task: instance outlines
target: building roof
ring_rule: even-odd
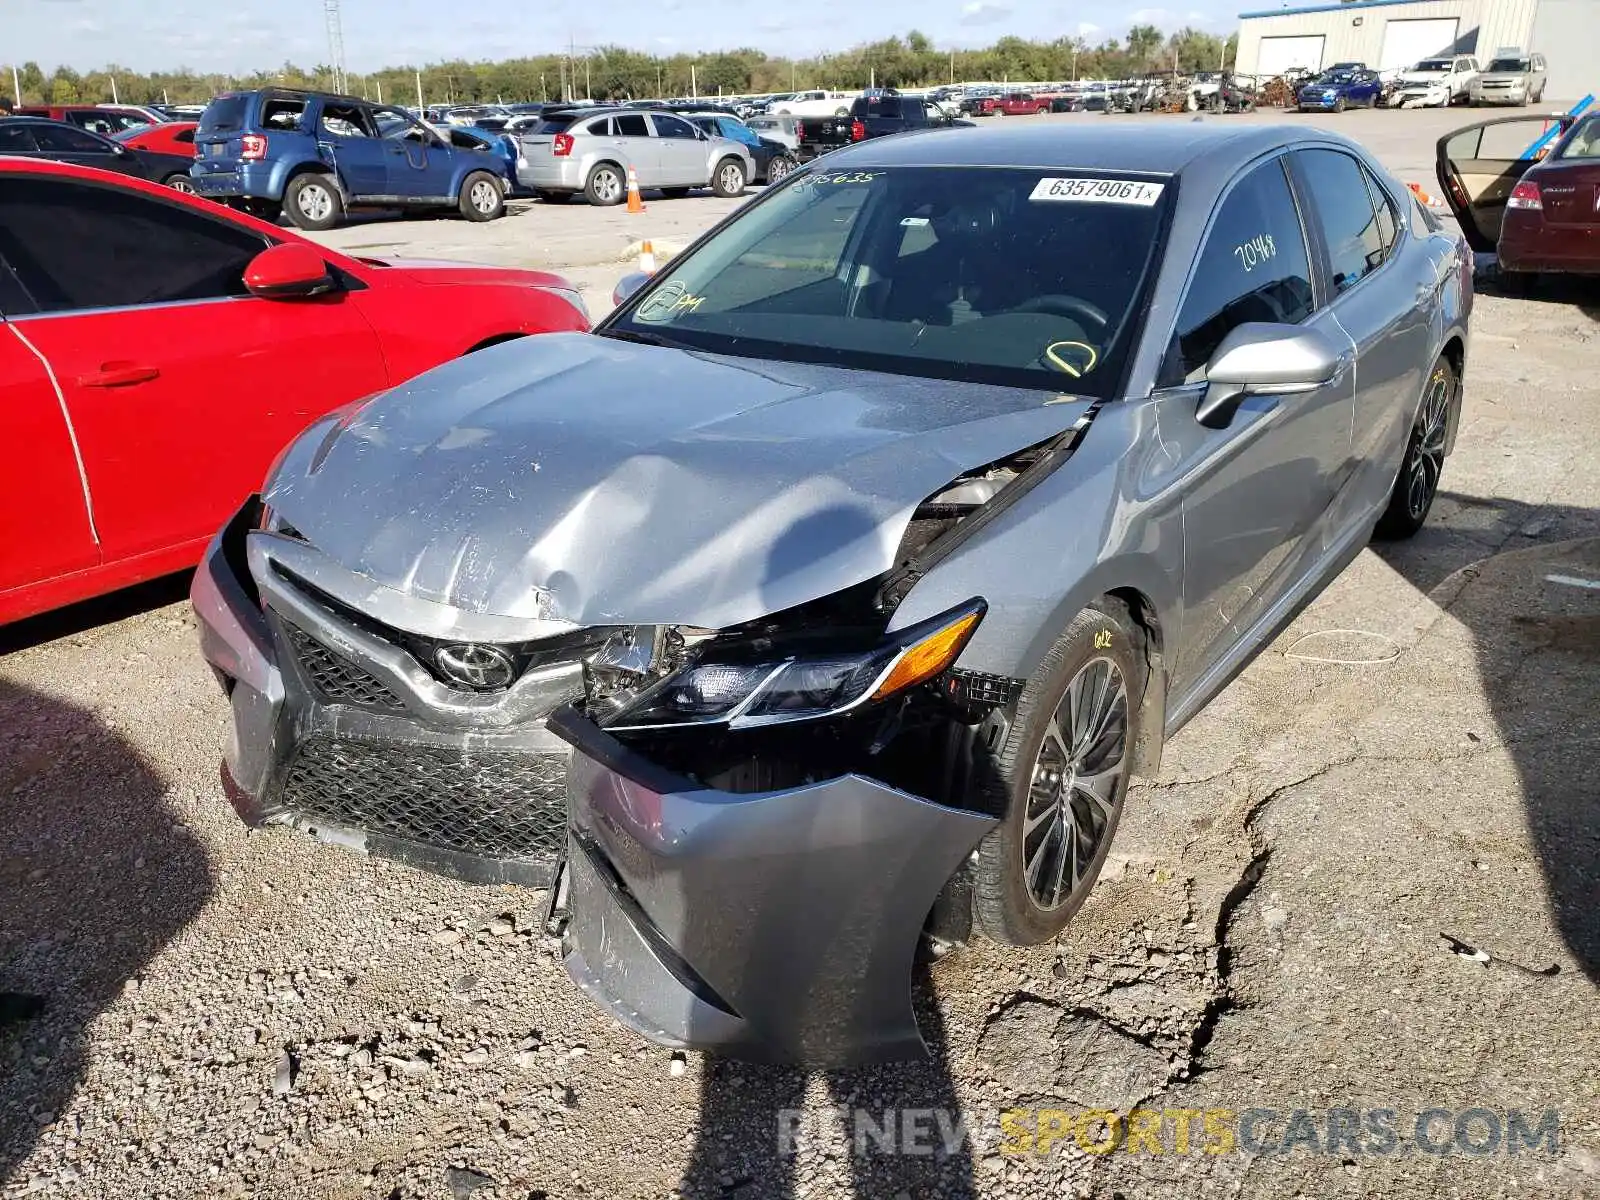
[[[1238,19],[1266,18],[1282,16],[1294,16],[1312,13],[1341,11],[1358,11],[1373,8],[1437,3],[1441,0],[1347,0],[1347,2],[1320,3],[1307,6],[1250,11],[1238,14]]]

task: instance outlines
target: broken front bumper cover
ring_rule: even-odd
[[[575,747],[568,774],[569,820],[566,967],[579,986],[617,1019],[657,1043],[761,1061],[831,1068],[926,1055],[911,1003],[911,972],[924,923],[941,890],[996,820],[984,814],[944,807],[857,774],[784,790],[745,794],[714,790],[658,767],[568,706],[549,717],[549,730]]]
[[[580,663],[528,670],[512,688],[489,697],[456,692],[433,679],[380,621],[351,622],[340,608],[338,595],[373,586],[324,559],[311,546],[254,532],[260,508],[252,501],[212,540],[190,589],[205,656],[221,681],[231,709],[231,733],[222,768],[223,789],[240,817],[251,825],[286,824],[323,840],[482,884],[549,885],[565,842],[565,744],[544,729],[544,714],[582,690]]]

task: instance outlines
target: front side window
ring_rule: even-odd
[[[9,264],[38,312],[53,312],[122,307],[245,295],[242,279],[247,264],[268,244],[263,237],[151,198],[117,189],[58,180],[0,177],[0,259]]]
[[[33,127],[35,139],[41,151],[56,153],[93,154],[106,155],[114,152],[114,147],[95,135],[66,125],[38,125]]]
[[[1137,332],[1142,297],[1163,237],[1164,221],[1176,184],[1169,179],[1072,175],[1035,169],[910,167],[809,172],[723,229],[690,255],[674,262],[642,296],[602,329],[606,334],[714,352],[1109,396],[1119,384],[1122,363]]]
[[[654,118],[657,135],[666,138],[688,139],[692,140],[696,138],[696,131],[688,122],[676,117],[657,114]]]
[[[1382,233],[1361,166],[1353,157],[1340,151],[1316,149],[1295,152],[1313,200],[1329,254],[1332,284],[1336,292],[1342,292],[1353,286],[1383,262],[1385,255]]]
[[[1316,305],[1309,256],[1300,216],[1280,157],[1258,165],[1239,181],[1222,202],[1198,259],[1162,370],[1162,387],[1203,379],[1206,366],[1224,338],[1237,326],[1249,322],[1296,324],[1310,316]]]

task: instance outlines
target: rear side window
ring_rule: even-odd
[[[1382,232],[1362,168],[1352,156],[1338,151],[1315,149],[1295,152],[1305,176],[1328,250],[1333,288],[1339,293],[1347,290],[1383,263],[1386,254]]]
[[[614,119],[616,136],[633,137],[649,137],[649,128],[645,116],[638,114],[628,114],[619,116]]]
[[[191,129],[186,129],[178,132],[173,136],[173,140],[177,143],[182,144],[193,144],[195,140],[195,130]]]
[[[305,101],[295,99],[275,98],[265,101],[262,107],[261,126],[271,129],[295,129],[299,127],[305,111]]]
[[[1392,201],[1387,192],[1368,170],[1363,168],[1362,173],[1369,190],[1370,196],[1377,218],[1379,239],[1384,260],[1392,253],[1397,237],[1397,221]]]
[[[240,130],[245,122],[249,97],[244,94],[214,98],[206,107],[199,120],[200,132],[226,132]]]
[[[243,273],[250,260],[268,245],[263,237],[139,194],[74,182],[12,177],[0,179],[0,259],[9,264],[38,311],[55,312],[133,306],[244,295]]]
[[[1249,322],[1297,324],[1310,316],[1316,306],[1307,245],[1297,208],[1280,158],[1256,166],[1224,198],[1198,259],[1162,371],[1162,386],[1171,386],[1200,378],[1220,343],[1236,326]]]

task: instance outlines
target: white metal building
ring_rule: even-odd
[[[1358,61],[1378,70],[1407,66],[1423,58],[1450,53],[1475,54],[1485,66],[1500,48],[1514,46],[1544,54],[1549,62],[1546,95],[1555,100],[1574,100],[1600,89],[1600,0],[1358,0],[1241,13],[1237,69],[1246,74],[1274,75],[1294,66],[1320,70],[1336,62]]]

